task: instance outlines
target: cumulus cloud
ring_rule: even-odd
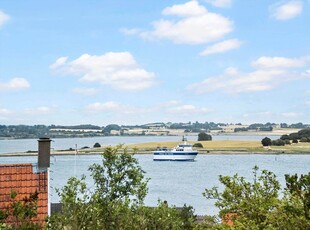
[[[3,24],[4,25],[8,20],[9,22],[10,16],[6,14],[2,11],[0,9],[0,28]]]
[[[222,7],[226,8],[231,6],[232,4],[232,0],[207,0],[205,1],[211,4],[216,7]]]
[[[233,22],[219,14],[209,12],[206,8],[195,1],[190,1],[183,4],[174,5],[166,8],[162,11],[163,16],[168,16],[172,19],[163,19],[153,22],[153,30],[149,31],[129,30],[132,34],[136,33],[143,38],[150,39],[167,39],[178,44],[204,44],[216,41],[222,38],[233,30]]]
[[[201,94],[217,91],[222,91],[228,93],[239,93],[254,92],[270,90],[281,84],[285,82],[303,78],[304,76],[303,71],[301,71],[297,68],[304,67],[306,63],[307,58],[296,59],[292,59],[279,57],[262,57],[251,63],[255,70],[251,72],[242,72],[235,68],[230,68],[226,69],[224,73],[218,76],[208,77],[203,82],[194,83],[188,86],[187,89],[195,92]]]
[[[222,53],[226,52],[230,50],[235,49],[240,47],[241,43],[238,39],[230,39],[212,45],[208,47],[203,51],[200,54],[200,55],[205,56],[212,55],[210,54]]]
[[[140,90],[148,88],[152,86],[156,83],[154,79],[156,74],[147,71],[139,66],[134,57],[128,52],[110,52],[99,56],[86,54],[81,55],[80,57],[68,63],[68,57],[62,57],[56,60],[54,64],[50,65],[51,69],[59,72],[65,75],[72,75],[79,76],[81,82],[98,82],[104,85],[108,85],[115,89],[124,90]]]
[[[27,88],[31,87],[30,86],[29,82],[26,79],[22,78],[14,78],[9,81],[10,82],[2,83],[0,81],[0,92],[4,91],[19,90]]]
[[[110,102],[101,103],[99,102],[93,103],[87,106],[86,109],[89,112],[105,112],[118,111],[120,110],[122,106],[118,103],[113,101],[108,101]]]
[[[272,17],[278,20],[288,20],[296,17],[302,13],[303,7],[302,1],[298,0],[295,0],[291,1],[281,2],[271,6],[270,8],[271,16]]]
[[[288,68],[292,68],[303,67],[309,61],[309,57],[299,58],[291,59],[293,58],[275,57],[266,57],[265,56],[258,58],[256,61],[252,62],[252,66],[257,67],[255,68],[267,69]]]

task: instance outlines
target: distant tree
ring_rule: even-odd
[[[203,145],[200,143],[196,143],[192,146],[198,148],[203,148]]]
[[[289,137],[291,140],[296,139],[300,139],[300,135],[297,133],[293,133],[289,134]]]
[[[270,146],[271,144],[271,139],[267,137],[263,138],[261,142],[263,146]]]
[[[290,139],[289,135],[285,134],[286,135],[283,135],[279,138],[282,140],[290,140]]]
[[[282,128],[288,128],[288,125],[285,123],[281,123],[280,126]]]
[[[284,140],[278,139],[277,140],[273,140],[271,141],[271,145],[276,146],[284,146],[286,142]]]
[[[294,139],[293,138],[292,143],[298,143],[298,139]]]
[[[310,128],[307,128],[303,129],[299,131],[298,130],[298,135],[301,137],[310,137]]]
[[[285,145],[290,145],[291,143],[291,141],[287,139],[285,141],[284,139]]]
[[[300,140],[300,142],[310,142],[310,138],[304,137],[303,136]]]
[[[102,146],[98,143],[95,143],[93,147],[96,148],[97,148]]]
[[[211,141],[212,140],[212,136],[204,132],[202,132],[198,134],[198,141]]]
[[[119,125],[115,124],[110,124],[105,127],[104,128],[104,132],[109,133],[110,133],[111,130],[117,130],[117,131],[121,130],[121,127]]]
[[[298,128],[296,129],[301,128],[299,129],[305,128],[305,125],[303,123],[299,122],[300,123],[292,124],[291,123],[290,128]]]

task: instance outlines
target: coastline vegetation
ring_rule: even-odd
[[[221,189],[214,187],[205,189],[202,193],[202,199],[216,199],[215,204],[219,209],[218,215],[212,216],[204,216],[200,219],[195,215],[193,207],[186,205],[180,208],[170,205],[165,201],[158,201],[158,205],[154,207],[145,206],[144,200],[148,192],[148,183],[150,179],[145,177],[145,173],[140,166],[138,160],[122,146],[108,147],[101,153],[102,161],[89,166],[89,171],[94,183],[90,185],[86,183],[84,175],[80,178],[74,177],[69,178],[66,185],[57,191],[61,201],[61,211],[48,217],[45,229],[131,229],[178,229],[182,230],[219,229],[310,229],[310,172],[304,175],[285,175],[286,184],[283,191],[275,174],[267,170],[261,170],[255,165],[253,169],[253,177],[251,182],[239,175],[227,176],[220,175],[219,180],[222,185]],[[30,213],[28,209],[28,204],[19,202],[19,211],[24,218],[23,226],[17,226],[13,229],[38,229],[37,226],[31,226],[31,219],[36,212],[37,203],[33,202]],[[10,224],[6,224],[6,220],[11,214],[3,212],[0,218],[0,229],[12,229]]]

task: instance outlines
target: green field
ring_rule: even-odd
[[[218,140],[214,141],[188,141],[192,144],[197,143],[201,143],[203,146],[203,148],[197,148],[201,154],[211,154],[224,153],[228,154],[255,153],[288,153],[293,154],[291,153],[299,154],[297,153],[306,154],[310,154],[310,143],[302,143],[294,144],[283,146],[277,146],[263,147],[260,141],[252,141],[230,140]],[[148,142],[150,143],[145,143],[125,145],[126,146],[131,153],[135,148],[138,153],[152,153],[156,148],[160,147],[164,147],[171,148],[176,146],[180,142]],[[104,148],[91,148],[93,149],[80,150],[79,153],[86,153],[84,154],[97,153],[102,152]]]

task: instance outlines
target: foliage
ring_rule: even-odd
[[[286,143],[286,141],[279,139],[275,140],[273,140],[271,141],[271,145],[276,146],[284,146]]]
[[[204,132],[202,132],[198,134],[198,141],[211,141],[212,140],[212,136]]]
[[[194,146],[193,147],[199,148],[203,148],[203,145],[200,143],[196,143],[192,145]]]
[[[301,175],[299,179],[297,174],[293,175],[285,175],[287,190],[291,196],[292,197],[296,198],[296,201],[300,203],[302,208],[301,212],[306,219],[310,221],[310,171],[309,173],[305,175]]]
[[[310,229],[310,218],[309,214],[310,202],[310,173],[301,176],[299,179],[297,175],[285,175],[286,185],[284,196],[280,198],[279,193],[280,189],[280,185],[274,173],[266,170],[262,170],[260,175],[258,175],[258,167],[255,165],[253,173],[253,183],[246,181],[245,178],[237,175],[231,176],[220,176],[219,180],[224,185],[224,189],[221,193],[215,186],[211,189],[206,189],[203,195],[208,199],[216,199],[215,205],[220,209],[219,217],[223,219],[228,218],[233,221],[232,229]],[[211,228],[216,229],[226,229],[225,225],[215,225]]]
[[[109,133],[110,133],[111,130],[117,130],[117,131],[121,130],[121,127],[119,125],[115,124],[110,124],[104,127],[104,132]]]
[[[285,134],[281,136],[280,139],[283,140],[290,140],[290,139],[289,135]]]
[[[94,164],[88,168],[94,181],[94,186],[93,190],[88,189],[84,176],[80,179],[73,177],[69,179],[67,185],[58,191],[62,205],[62,213],[54,214],[48,220],[48,229],[149,229],[193,229],[195,218],[193,210],[191,206],[185,206],[180,210],[174,207],[169,207],[166,202],[159,202],[158,207],[148,207],[144,206],[143,202],[147,192],[147,185],[148,179],[144,179],[144,172],[138,164],[136,159],[124,149],[119,146],[115,148],[106,148],[102,155],[102,160],[101,164]]]
[[[300,140],[300,142],[310,142],[310,136],[308,137],[302,137]]]
[[[271,144],[271,139],[267,137],[263,138],[261,142],[263,146],[270,146]]]
[[[296,133],[292,133],[288,135],[282,135],[280,138],[280,139],[285,140],[287,139],[292,140],[300,140],[302,142],[310,142],[310,128],[305,128],[301,130]],[[297,142],[292,142],[295,143]]]
[[[258,167],[254,167],[253,172],[254,179],[253,183],[247,182],[244,177],[239,177],[236,173],[233,177],[227,176],[220,176],[219,180],[225,187],[224,192],[219,192],[215,186],[211,189],[206,189],[203,195],[207,198],[217,199],[215,204],[220,210],[220,217],[223,218],[228,214],[235,213],[235,223],[245,226],[253,225],[261,229],[265,228],[273,222],[269,218],[269,213],[279,204],[278,194],[280,187],[280,183],[276,180],[276,176],[271,172],[264,170],[258,176]]]
[[[38,192],[29,195],[29,197],[25,197],[21,200],[17,199],[18,193],[14,190],[12,190],[10,196],[11,201],[9,206],[4,210],[0,212],[0,229],[27,229],[32,230],[41,229],[41,226],[37,223],[32,222],[32,218],[37,217],[37,212]],[[8,221],[12,224],[3,224]]]
[[[93,147],[96,148],[98,148],[102,146],[97,142],[96,142]]]

